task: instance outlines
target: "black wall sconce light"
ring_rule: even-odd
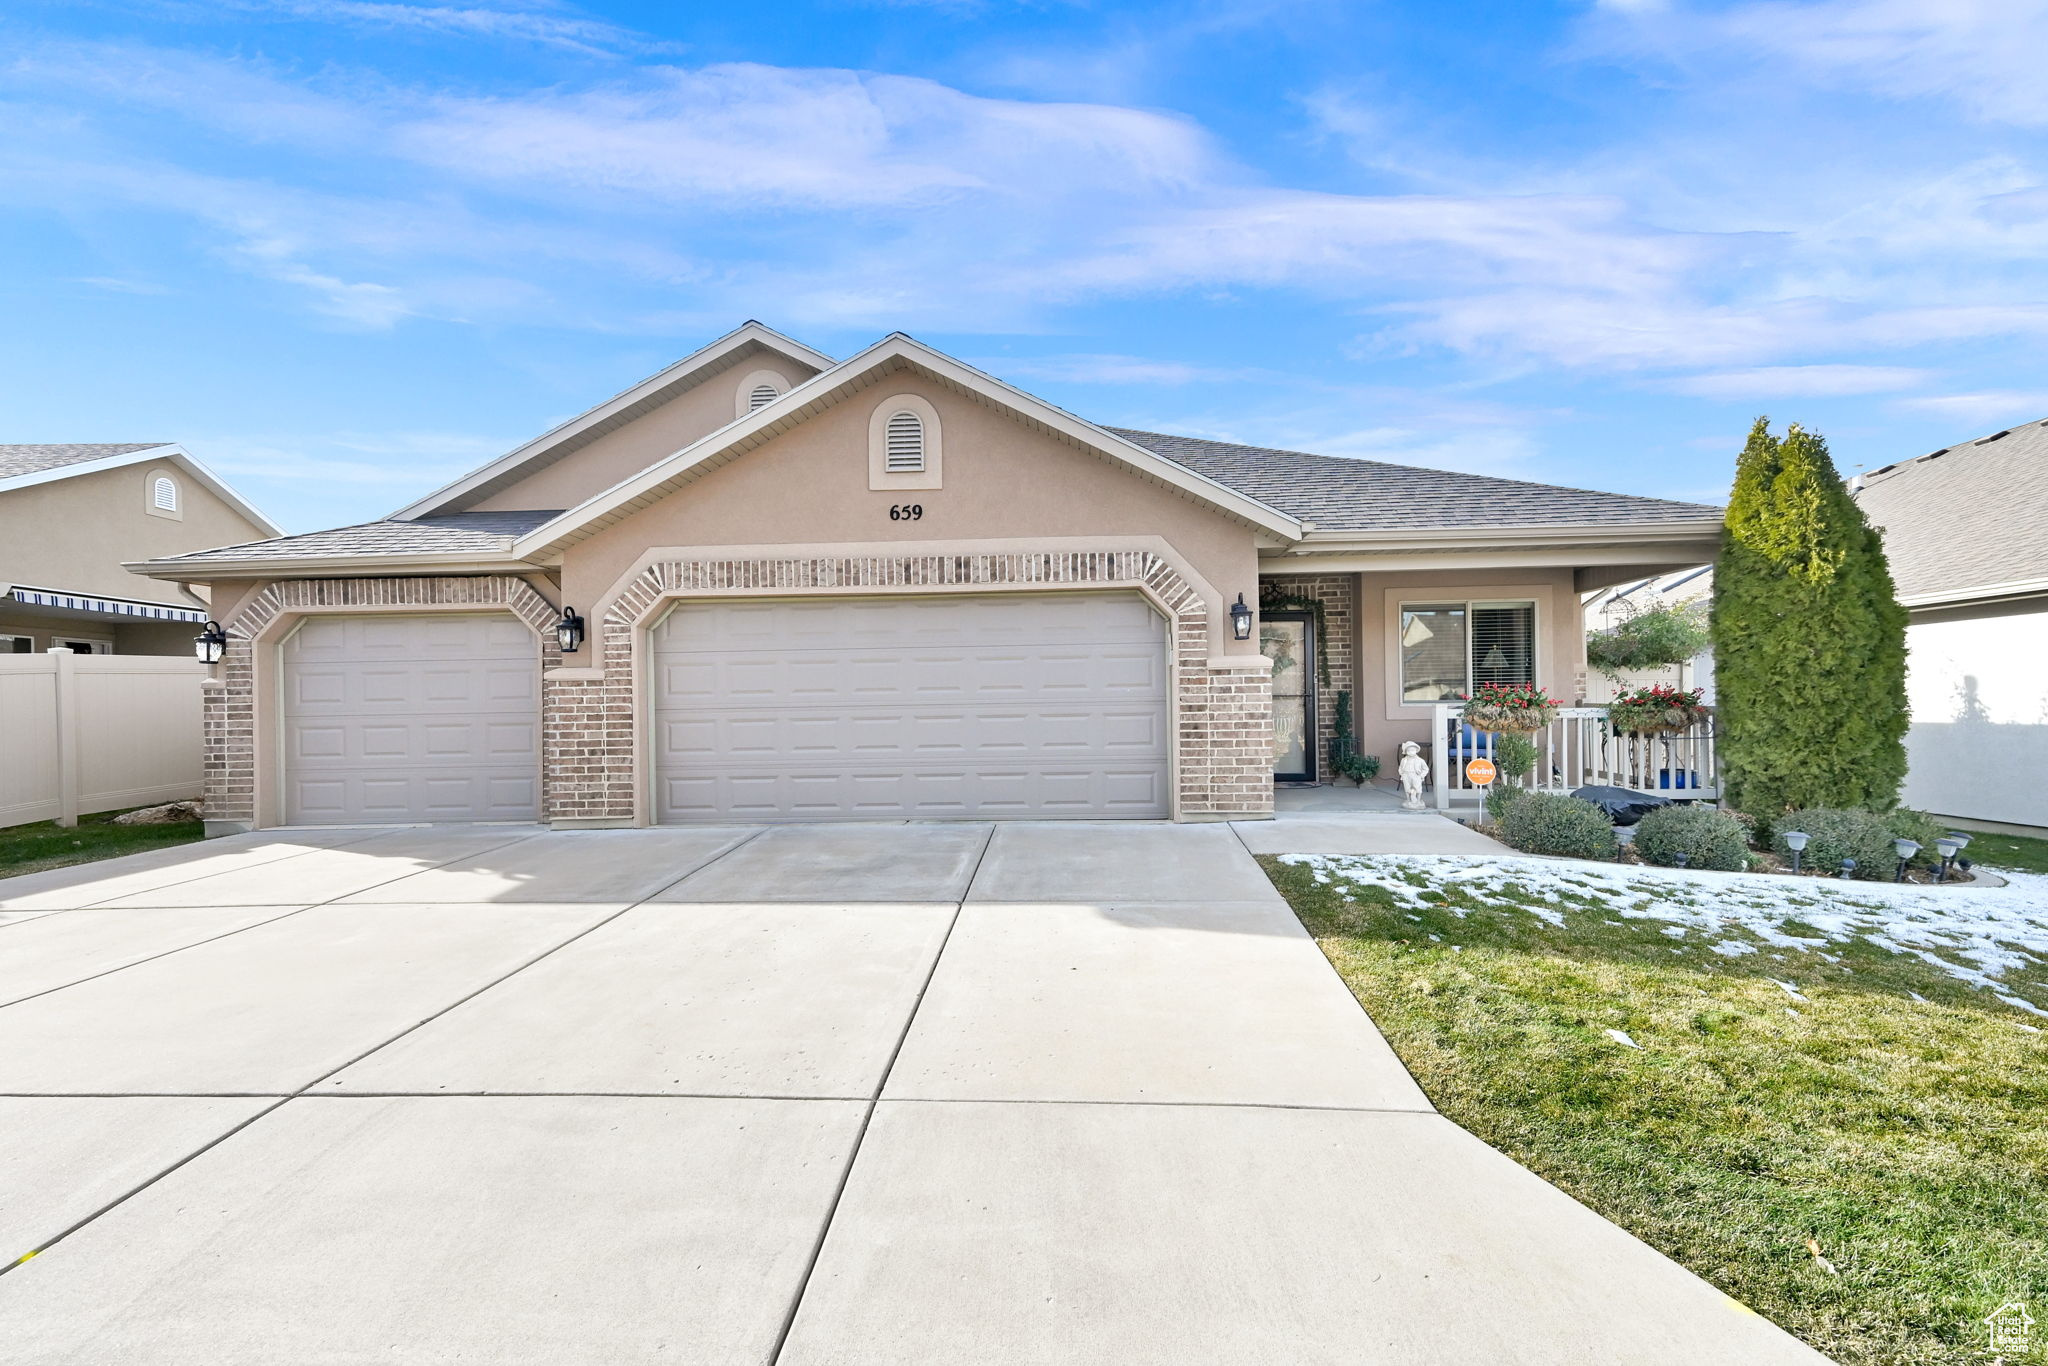
[[[1244,596],[1241,592],[1229,610],[1231,619],[1233,635],[1236,640],[1247,640],[1251,639],[1254,615],[1252,609],[1245,603]]]
[[[571,607],[565,607],[556,627],[558,644],[562,653],[575,653],[580,649],[585,633],[585,619]]]
[[[200,636],[194,637],[194,650],[196,658],[201,662],[209,665],[217,663],[222,659],[229,638],[223,627],[216,621],[208,620]]]

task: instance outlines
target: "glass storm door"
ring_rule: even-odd
[[[1275,781],[1314,782],[1316,774],[1314,734],[1315,641],[1311,616],[1304,613],[1271,612],[1262,614],[1260,634],[1261,652],[1272,660],[1273,766]]]

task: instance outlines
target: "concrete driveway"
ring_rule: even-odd
[[[519,827],[273,832],[0,883],[0,1266],[0,1325],[9,1363],[791,1363],[1723,1363],[1755,1366],[1823,1360],[1435,1114],[1228,826],[892,824],[557,833]]]

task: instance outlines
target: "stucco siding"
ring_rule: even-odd
[[[569,509],[735,420],[735,392],[746,377],[758,371],[772,371],[792,386],[811,376],[811,371],[786,358],[762,351],[749,355],[651,411],[511,485],[475,502],[456,500],[448,509],[485,510]]]
[[[1168,543],[1227,604],[1238,593],[1257,599],[1257,560],[1253,534],[1246,525],[927,379],[907,374],[892,375],[569,549],[562,564],[565,600],[601,609],[651,547],[904,545],[1008,540],[1024,545],[1067,538],[1158,537]],[[937,411],[943,435],[943,488],[907,492],[869,489],[869,427],[874,409],[893,394],[922,396]],[[1219,654],[1256,654],[1255,642],[1236,642],[1217,632],[1211,643]],[[890,510],[910,503],[923,509],[917,520],[891,519]]]
[[[1916,614],[1908,629],[1908,698],[1912,721],[1907,740],[1909,766],[1903,797],[1905,805],[1951,817],[2048,827],[2048,666],[2048,603],[2038,601],[2003,607]]]
[[[133,574],[121,567],[129,562],[264,538],[269,535],[176,465],[147,462],[0,492],[0,581],[102,594],[143,601],[191,607],[174,584]],[[181,502],[179,518],[151,515],[147,509],[150,481],[161,472],[177,481]]]

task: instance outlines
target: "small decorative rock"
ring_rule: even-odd
[[[203,804],[198,800],[186,800],[133,810],[114,817],[113,823],[125,825],[145,825],[179,823],[201,819]]]

